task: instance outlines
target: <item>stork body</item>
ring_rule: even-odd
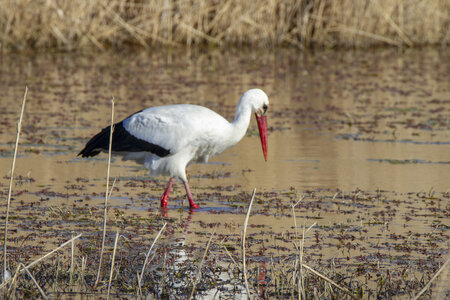
[[[267,95],[260,89],[252,89],[243,94],[237,106],[234,122],[229,122],[220,115],[209,109],[198,105],[182,104],[153,107],[137,112],[114,126],[112,142],[112,152],[117,155],[121,155],[124,160],[132,160],[143,165],[151,170],[152,175],[163,175],[170,176],[169,183],[161,198],[161,206],[166,208],[170,190],[176,177],[184,183],[187,195],[191,208],[198,208],[192,197],[186,175],[186,167],[193,163],[203,163],[208,161],[211,156],[218,154],[240,141],[245,134],[250,122],[251,113],[255,113],[259,127],[264,156],[267,158],[267,126],[265,112],[269,104]],[[107,152],[109,148],[110,127],[106,127],[99,133],[89,140],[85,147],[79,154],[83,157],[95,156],[101,152]]]

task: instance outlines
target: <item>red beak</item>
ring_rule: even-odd
[[[267,162],[267,117],[264,115],[258,116],[258,114],[256,112],[255,115],[257,120],[260,136],[263,153],[265,159]]]

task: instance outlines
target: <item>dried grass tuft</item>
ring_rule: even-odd
[[[354,0],[333,1],[329,0],[301,0],[271,1],[261,0],[191,1],[177,0],[165,1],[145,0],[141,1],[131,0],[124,1],[96,0],[65,1],[49,0],[19,0],[3,2],[0,12],[0,42],[3,49],[24,49],[56,47],[70,50],[89,47],[104,49],[109,46],[121,46],[125,44],[139,45],[145,48],[156,44],[173,46],[180,45],[192,46],[200,44],[221,45],[239,45],[243,44],[265,46],[292,45],[299,47],[306,47],[313,45],[328,47],[343,46],[348,47],[365,47],[383,44],[399,46],[413,46],[429,44],[446,44],[449,37],[449,20],[450,2],[446,0],[386,0],[382,1]]]

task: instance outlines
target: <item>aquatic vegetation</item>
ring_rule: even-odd
[[[282,199],[283,214],[266,216],[268,204],[255,202],[248,216],[248,229],[244,231],[244,219],[252,195],[248,194],[243,209],[238,211],[220,210],[221,206],[227,206],[226,192],[218,199],[217,207],[195,212],[171,209],[167,218],[157,208],[141,212],[138,207],[111,208],[108,216],[104,255],[105,259],[98,285],[94,289],[100,252],[102,212],[101,202],[94,208],[85,206],[83,199],[74,206],[65,203],[59,206],[38,206],[39,200],[16,206],[12,209],[11,228],[8,239],[9,269],[14,271],[21,261],[33,261],[79,233],[81,237],[28,269],[46,295],[105,295],[110,284],[111,297],[124,297],[140,295],[158,297],[188,297],[196,285],[196,294],[229,297],[246,294],[242,272],[246,271],[250,294],[264,298],[281,297],[286,298],[297,297],[299,292],[308,297],[343,297],[349,293],[355,297],[373,297],[412,296],[422,288],[442,266],[441,262],[448,252],[444,250],[449,237],[444,222],[448,217],[448,195],[434,192],[431,200],[428,195],[404,195],[386,191],[371,192],[356,190],[349,193],[315,190],[296,199]],[[13,296],[20,297],[38,296],[39,292],[27,276],[19,275],[16,279]],[[446,278],[438,278],[428,291],[435,295],[446,295],[450,290],[441,284]],[[256,192],[254,199],[280,197],[279,192],[268,194]],[[115,257],[113,278],[107,280],[114,251]],[[399,217],[410,219],[402,226],[396,221]],[[246,267],[242,265],[243,248],[245,249]],[[241,234],[246,235],[245,248],[242,247]],[[339,214],[347,217],[328,221]],[[204,218],[208,215],[215,216],[209,221]],[[324,219],[310,218],[319,215]],[[117,231],[119,235],[118,241],[114,236]],[[80,195],[69,198],[79,199]]]
[[[195,286],[195,296],[231,298],[246,295],[245,271],[249,293],[259,298],[372,298],[413,297],[423,290],[424,297],[449,298],[450,294],[447,284],[450,199],[448,177],[448,64],[440,52],[432,49],[407,49],[403,53],[383,49],[375,51],[319,51],[299,57],[297,51],[284,50],[274,53],[241,50],[226,54],[216,50],[188,55],[177,52],[120,54],[38,54],[32,57],[10,54],[0,66],[0,84],[3,88],[0,135],[0,165],[4,172],[0,177],[2,205],[5,210],[19,106],[18,100],[23,94],[23,82],[30,83],[30,97],[25,110],[13,184],[7,234],[7,267],[9,282],[3,289],[12,298],[32,298],[44,294],[52,298],[89,297],[112,297],[189,298]],[[187,208],[183,190],[175,188],[173,201],[167,211],[159,209],[159,196],[165,187],[164,179],[151,177],[144,168],[118,160],[112,160],[110,186],[106,187],[107,158],[84,160],[74,158],[87,138],[109,121],[111,93],[116,97],[116,117],[125,116],[147,106],[187,101],[208,106],[230,118],[234,113],[234,100],[240,89],[252,85],[265,85],[274,99],[269,135],[273,157],[266,163],[249,151],[257,141],[251,134],[239,147],[220,156],[211,164],[197,166],[190,171],[193,192],[203,209],[191,212]],[[102,265],[99,264],[103,232],[105,236]],[[105,195],[111,191],[105,216]],[[254,186],[257,190],[250,208]]]

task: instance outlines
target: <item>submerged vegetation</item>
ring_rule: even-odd
[[[99,0],[60,1],[54,0],[17,0],[15,1],[1,1],[0,18],[0,45],[5,50],[44,48],[56,47],[62,49],[119,47],[126,44],[139,45],[146,48],[155,45],[167,45],[171,46],[203,44],[218,45],[261,45],[265,46],[292,45],[302,48],[315,45],[326,47],[366,47],[378,45],[415,46],[434,44],[446,45],[449,37],[450,17],[450,2],[446,0],[387,0],[383,1],[353,0],[332,1],[328,0],[302,0],[268,1],[233,0],[219,1],[214,0],[196,1],[174,0],[135,0],[121,1]]]
[[[341,191],[313,191],[298,198],[294,190],[284,194],[290,201],[275,201],[283,196],[277,193],[257,193],[253,199],[249,193],[241,193],[242,207],[232,211],[209,210],[216,218],[211,221],[195,220],[195,213],[181,210],[178,218],[168,218],[155,209],[141,215],[130,209],[111,209],[108,217],[104,256],[104,263],[100,269],[100,281],[96,280],[100,258],[102,211],[100,207],[86,206],[75,188],[68,197],[80,203],[74,206],[67,204],[45,206],[41,200],[16,205],[11,222],[13,226],[8,238],[8,269],[12,274],[7,285],[1,285],[3,292],[17,299],[36,297],[42,294],[56,299],[77,296],[105,297],[108,293],[113,298],[188,299],[190,295],[230,299],[246,296],[246,284],[252,298],[267,299],[355,299],[384,299],[396,296],[412,298],[422,292],[426,297],[445,298],[450,292],[446,284],[449,260],[443,260],[448,238],[445,220],[448,216],[448,193],[408,195],[404,197],[391,192],[379,191],[375,193],[355,191],[346,194]],[[438,222],[422,232],[405,231],[390,222],[401,216],[407,224],[420,222],[423,214],[433,213]],[[272,218],[273,203],[276,203],[278,215],[290,218],[291,226],[281,234],[268,224],[262,224],[258,217]],[[345,215],[348,219],[325,226],[318,223],[327,213]],[[119,187],[140,183],[140,178],[117,183]],[[400,211],[412,205],[417,209],[403,215]],[[222,194],[223,205],[233,197]],[[242,221],[238,224],[233,220],[233,214]],[[50,195],[54,192],[48,190],[39,196]],[[355,221],[354,214],[360,214],[359,222]],[[248,209],[248,219],[243,220]],[[163,182],[156,187],[163,189]]]

